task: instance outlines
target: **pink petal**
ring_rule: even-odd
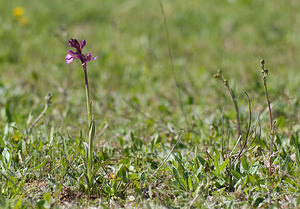
[[[83,40],[80,44],[80,48],[82,51],[82,49],[86,44],[86,40]]]
[[[68,54],[67,54],[65,58],[67,64],[70,64],[74,59],[74,57],[72,55]]]
[[[88,53],[87,58],[86,56],[87,61],[96,60],[97,58],[98,57],[93,57],[92,59],[91,53]]]
[[[71,38],[68,43],[70,47],[73,47],[78,48],[80,46],[78,41],[75,39]]]
[[[87,54],[89,55],[86,56],[87,61],[90,61],[91,59],[91,52]]]

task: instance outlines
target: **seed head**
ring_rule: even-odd
[[[219,79],[220,78],[220,74],[218,73],[216,74],[214,74],[214,78]]]
[[[265,69],[264,72],[264,73],[267,77],[269,70],[267,69]]]

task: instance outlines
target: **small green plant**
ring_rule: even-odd
[[[98,58],[96,57],[92,57],[90,52],[88,55],[84,55],[82,52],[83,47],[87,44],[85,40],[79,43],[76,39],[70,39],[68,43],[70,47],[76,48],[76,52],[71,51],[73,50],[68,50],[68,53],[65,58],[66,59],[66,63],[69,64],[75,59],[79,59],[81,62],[84,73],[85,85],[86,101],[88,117],[88,125],[89,129],[88,140],[88,146],[86,149],[86,167],[87,171],[86,176],[89,193],[91,189],[93,182],[93,175],[94,171],[93,160],[94,160],[93,153],[93,142],[95,134],[95,126],[94,119],[92,111],[92,101],[90,96],[88,79],[87,72],[87,68],[86,66],[88,61],[94,60]]]
[[[235,175],[240,172],[241,168],[241,167],[245,167],[245,162],[245,157],[241,157],[248,151],[254,148],[257,145],[255,145],[251,148],[246,146],[248,145],[250,146],[254,143],[255,138],[249,143],[248,141],[251,137],[251,129],[252,113],[251,100],[247,92],[245,90],[244,92],[248,100],[249,112],[249,120],[247,130],[242,139],[241,125],[240,122],[239,110],[237,100],[234,92],[229,85],[227,80],[223,78],[221,70],[218,70],[214,77],[219,80],[223,82],[223,83],[226,87],[233,101],[236,113],[238,137],[234,147],[228,155],[225,161],[223,162],[227,162],[225,166],[226,167],[228,163],[229,170],[228,168],[229,190],[230,191],[234,191],[234,184],[232,179],[233,175]],[[234,169],[233,167],[236,162],[237,159],[238,161],[238,169]],[[236,151],[237,145],[239,145],[240,149]],[[219,165],[215,163],[215,169]],[[214,162],[217,162],[217,160],[214,160]]]

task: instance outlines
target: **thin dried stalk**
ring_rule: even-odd
[[[273,116],[272,118],[271,104],[267,88],[267,83],[266,78],[268,75],[268,71],[269,70],[265,69],[264,63],[265,65],[265,61],[263,60],[261,60],[261,70],[263,77],[263,82],[266,98],[267,103],[269,112],[270,124],[270,147],[269,164],[269,176],[273,175],[272,174],[272,165],[273,147],[274,129]]]
[[[237,128],[238,135],[237,138],[240,138],[242,134],[241,131],[239,111],[237,100],[233,90],[230,87],[228,83],[228,80],[224,79],[223,79],[222,75],[222,71],[220,70],[218,70],[217,74],[214,75],[215,78],[218,79],[223,82],[223,83],[226,87],[229,93],[234,104],[236,114]],[[239,144],[242,149],[242,142],[241,140]]]
[[[31,133],[31,132],[40,119],[45,115],[48,108],[51,103],[51,99],[52,97],[50,93],[46,96],[46,101],[45,106],[43,110],[40,114],[33,122],[29,128],[26,135],[25,140],[29,139],[28,138]]]

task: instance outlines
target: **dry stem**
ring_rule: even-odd
[[[263,60],[261,60],[261,66],[263,77],[263,82],[266,98],[268,106],[270,121],[270,148],[269,165],[269,176],[273,175],[272,174],[272,164],[273,146],[273,142],[274,132],[273,134],[274,126],[273,119],[271,109],[271,104],[270,99],[268,94],[266,78],[268,74],[268,70],[264,68],[265,61]]]

